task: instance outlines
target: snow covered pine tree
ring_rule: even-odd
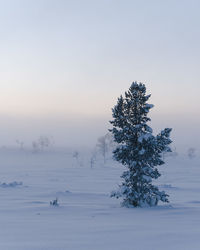
[[[170,139],[170,133],[172,129],[166,128],[156,136],[152,135],[152,130],[147,124],[147,122],[152,120],[146,116],[153,105],[146,103],[151,95],[146,95],[146,89],[145,85],[141,83],[133,82],[131,86],[127,92],[125,92],[125,99],[121,95],[118,99],[117,105],[112,110],[114,120],[109,122],[114,126],[110,131],[114,135],[114,139],[118,144],[117,148],[113,151],[114,159],[124,165],[128,169],[122,175],[123,181],[117,192],[112,192],[111,196],[116,198],[123,197],[122,205],[129,207],[135,206],[133,207],[153,206],[157,205],[159,201],[168,202],[168,195],[163,191],[159,191],[158,187],[152,184],[152,179],[157,179],[161,175],[156,167],[156,166],[164,164],[162,157],[162,152],[172,152],[168,145],[172,142]]]

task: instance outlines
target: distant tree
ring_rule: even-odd
[[[106,161],[108,155],[110,151],[114,151],[113,150],[116,145],[114,141],[114,139],[111,133],[107,133],[107,134],[99,138],[98,139],[97,145],[96,146],[103,158],[104,163],[105,165]]]
[[[105,136],[101,136],[103,137],[98,138],[97,148],[98,148],[100,153],[102,154],[104,162],[105,165],[106,162],[106,155],[108,151],[108,146],[106,141],[106,137]]]
[[[147,102],[151,95],[146,95],[146,89],[145,85],[141,83],[133,82],[131,86],[127,92],[125,92],[125,97],[120,96],[116,105],[113,109],[113,120],[109,122],[114,126],[110,131],[113,133],[114,139],[118,145],[114,151],[114,159],[116,160],[125,166],[127,170],[122,175],[123,181],[118,190],[110,195],[118,198],[123,196],[123,206],[132,206],[136,207],[157,205],[159,201],[168,202],[168,195],[163,191],[159,191],[158,187],[152,184],[152,179],[157,179],[161,175],[156,167],[156,166],[164,164],[162,157],[162,152],[172,152],[168,145],[171,143],[170,136],[171,129],[167,128],[162,131],[155,137],[152,133],[152,129],[147,124],[151,119],[147,115],[149,111],[153,106]]]
[[[82,162],[80,156],[80,152],[79,152],[75,150],[72,155],[72,156],[75,160],[74,164],[75,162],[75,166],[82,166]]]
[[[108,133],[105,135],[108,147],[108,153],[112,152],[110,153],[112,153],[114,149],[115,149],[117,145],[114,139],[113,134],[109,132],[110,133]]]
[[[74,158],[78,161],[79,156],[79,152],[78,151],[74,151],[73,154],[73,158]]]
[[[37,140],[32,142],[32,144],[33,152],[36,153],[44,151],[44,150],[49,148],[50,146],[54,144],[53,138],[52,137],[44,136],[40,136]]]
[[[51,145],[51,141],[49,137],[47,136],[40,136],[38,140],[38,143],[42,151],[46,149]]]
[[[171,152],[163,152],[162,156],[163,154],[163,159],[164,161],[166,157],[177,157],[178,155],[178,151],[177,153],[176,147],[172,147],[174,148],[171,148]]]
[[[196,149],[194,148],[189,148],[187,153],[189,158],[191,159],[195,157],[196,156],[195,152],[196,154]]]
[[[95,163],[95,159],[93,155],[90,157],[90,164],[91,170],[93,168]]]
[[[96,160],[97,153],[95,148],[94,150],[92,150],[90,158],[90,165],[91,169],[94,167]]]
[[[33,141],[32,144],[33,153],[37,153],[40,152],[40,148],[38,142],[37,141]]]
[[[172,152],[169,152],[169,155],[173,157],[177,157],[178,155],[178,153],[176,147],[174,147],[173,149],[172,147]]]
[[[24,142],[17,139],[16,142],[20,150],[24,150]]]

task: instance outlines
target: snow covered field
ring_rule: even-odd
[[[189,159],[186,157],[166,158],[167,164],[160,167],[162,175],[159,179],[158,185],[170,195],[170,204],[160,204],[154,208],[121,208],[119,200],[109,197],[111,191],[116,189],[117,185],[120,181],[120,175],[123,169],[110,161],[104,167],[102,163],[97,164],[91,169],[89,162],[86,158],[77,163],[71,154],[64,151],[48,153],[42,153],[34,154],[30,152],[22,152],[15,150],[0,150],[0,195],[1,199],[0,206],[0,250],[119,250],[200,250],[200,158]],[[58,197],[59,207],[50,206],[49,202]]]

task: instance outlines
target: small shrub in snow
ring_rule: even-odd
[[[114,192],[110,195],[118,198],[123,196],[123,205],[128,206],[140,207],[145,206],[155,206],[159,201],[168,202],[168,195],[163,191],[159,191],[158,187],[152,184],[152,179],[157,179],[161,175],[156,167],[156,166],[164,164],[162,157],[162,152],[172,152],[168,145],[171,143],[170,136],[171,129],[167,128],[163,130],[155,137],[152,133],[152,129],[147,124],[151,119],[147,115],[149,111],[153,106],[147,102],[151,95],[146,95],[146,89],[145,85],[141,83],[133,82],[131,86],[127,92],[125,92],[125,97],[120,96],[116,105],[113,109],[113,121],[109,121],[114,127],[110,130],[113,134],[114,140],[119,144],[113,152],[114,158],[128,169],[122,174],[123,181],[117,192]]]
[[[51,201],[50,200],[50,205],[53,206],[59,206],[57,197],[55,200]]]
[[[5,183],[0,183],[0,187],[6,188],[20,186],[24,184],[22,182],[18,182],[14,181],[15,182]]]

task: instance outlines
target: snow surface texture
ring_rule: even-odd
[[[0,165],[1,177],[0,181],[10,186],[10,183],[21,184],[6,188],[0,187],[1,196],[0,215],[0,250],[123,250],[200,250],[200,166],[198,157],[191,159],[180,157],[165,159],[167,164],[160,167],[162,175],[156,183],[160,189],[165,190],[169,195],[170,204],[161,204],[156,207],[148,208],[121,208],[119,200],[109,197],[111,191],[121,182],[120,175],[124,169],[110,160],[105,166],[100,162],[91,169],[86,156],[80,160],[83,164],[76,164],[74,157],[65,152],[32,154],[28,152],[9,151],[5,152],[0,152]],[[58,199],[59,206],[50,206],[50,201]]]

